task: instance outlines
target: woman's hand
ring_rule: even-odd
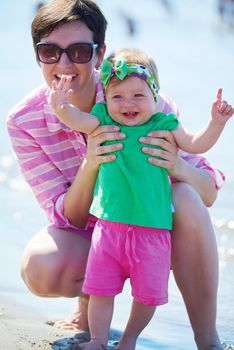
[[[202,169],[196,167],[185,160],[178,154],[178,149],[173,136],[169,131],[161,130],[163,131],[154,131],[149,133],[147,137],[142,137],[140,140],[143,144],[156,145],[161,147],[161,149],[153,148],[148,148],[145,146],[143,146],[142,151],[149,155],[148,161],[152,164],[162,167],[168,170],[169,175],[172,176],[175,181],[180,182],[184,182],[190,185],[195,188],[201,197],[205,205],[209,207],[213,204],[217,196],[217,190],[214,184],[212,176],[206,171]],[[154,158],[159,157],[163,159]]]
[[[85,161],[91,163],[94,168],[98,170],[100,164],[102,163],[114,161],[116,159],[116,155],[108,153],[114,152],[122,149],[122,143],[118,142],[118,140],[124,139],[126,135],[119,131],[119,127],[115,126],[106,125],[102,125],[95,129],[95,130],[92,134],[88,136],[87,151]],[[106,141],[110,141],[112,140],[116,140],[116,143],[109,145],[101,145]]]
[[[160,130],[158,131],[154,131],[149,133],[147,137],[140,138],[140,142],[146,144],[157,146],[159,146],[162,148],[154,148],[143,146],[142,151],[149,155],[148,161],[152,164],[162,167],[168,170],[170,175],[176,177],[176,173],[179,173],[181,164],[181,159],[178,154],[178,148],[173,137],[172,133],[166,130]],[[159,157],[163,159],[160,159],[154,157]]]

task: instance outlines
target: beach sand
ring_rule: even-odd
[[[19,304],[11,299],[1,295],[0,308],[0,350],[27,350],[31,349],[36,350],[47,350],[51,349],[56,350],[73,350],[77,349],[77,345],[81,343],[89,340],[89,332],[76,333],[72,331],[59,329],[46,324],[47,320]],[[111,340],[107,350],[114,350],[114,344],[117,339],[115,334],[110,332]]]
[[[86,340],[89,333],[74,334],[74,332],[65,330],[61,330],[46,324],[46,320],[39,316],[34,314],[27,309],[27,310],[20,305],[7,298],[1,296],[0,313],[0,350],[27,350],[31,349],[38,350],[48,350],[46,349],[63,350],[67,349],[71,350],[74,346],[76,344]]]
[[[71,331],[58,329],[47,324],[46,325],[46,320],[27,309],[6,297],[1,296],[0,311],[0,350],[27,350],[31,349],[36,350],[47,350],[51,349],[56,350],[74,350],[78,349],[77,345],[88,340],[89,340],[89,333],[85,332],[76,334]],[[115,346],[114,345],[119,335],[115,335],[110,333],[112,339],[109,344],[108,350],[114,350]],[[224,350],[230,350],[234,349],[234,344],[224,344]]]

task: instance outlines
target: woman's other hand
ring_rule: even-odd
[[[140,142],[144,144],[142,148],[143,152],[149,155],[148,160],[150,163],[164,168],[168,170],[169,175],[177,182],[184,182],[192,186],[200,195],[205,205],[209,207],[213,204],[217,196],[217,192],[218,192],[213,179],[210,173],[202,169],[196,167],[184,159],[179,155],[179,150],[175,142],[173,135],[169,131],[163,130],[150,132],[147,137],[141,137]],[[152,148],[144,146],[148,144],[151,145],[159,146],[162,148]],[[161,159],[155,158],[160,157]]]
[[[98,169],[100,164],[102,163],[114,161],[116,159],[116,155],[110,153],[117,151],[122,149],[122,143],[117,141],[125,138],[125,134],[119,131],[119,127],[115,126],[106,125],[102,125],[95,129],[95,130],[92,134],[88,136],[87,150],[86,157],[86,161],[91,163],[94,167]],[[106,141],[112,141],[116,139],[116,143],[109,145],[102,145]]]
[[[174,139],[172,133],[166,130],[155,131],[151,132],[145,137],[140,138],[140,142],[144,144],[142,148],[143,152],[149,155],[148,160],[150,163],[164,168],[168,170],[168,173],[172,176],[176,178],[176,174],[180,172],[181,163],[181,159],[178,153],[178,148]],[[147,144],[154,146],[159,146],[160,148],[147,147]],[[160,159],[156,158],[160,156]]]

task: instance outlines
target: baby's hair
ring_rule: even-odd
[[[106,58],[109,60],[113,63],[118,60],[122,58],[124,58],[128,64],[139,64],[144,66],[150,70],[154,75],[156,84],[157,84],[158,88],[160,88],[159,83],[158,70],[153,58],[146,53],[139,49],[135,48],[117,48]]]

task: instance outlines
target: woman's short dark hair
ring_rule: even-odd
[[[69,23],[77,21],[83,22],[93,33],[93,41],[98,44],[98,52],[105,42],[105,34],[107,25],[107,21],[101,10],[96,3],[90,0],[51,0],[39,9],[32,23],[31,28],[31,33],[33,41],[34,49],[35,49],[37,43],[40,42],[41,38],[48,35],[56,28],[66,23]]]

